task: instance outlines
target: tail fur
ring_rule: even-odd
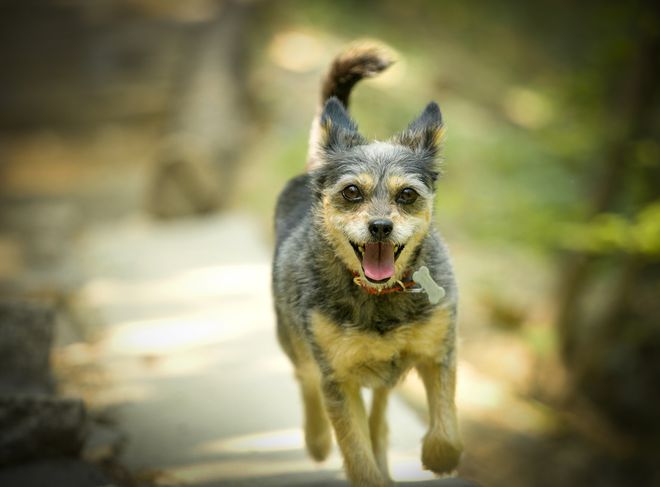
[[[355,84],[362,79],[375,76],[389,67],[393,61],[386,51],[384,47],[374,43],[362,43],[351,46],[334,59],[322,83],[321,100],[322,105],[329,97],[336,96],[347,109],[350,93]]]
[[[373,77],[386,69],[393,63],[393,59],[384,46],[371,42],[361,42],[350,46],[336,57],[331,64],[330,68],[323,80],[322,84],[320,104],[312,124],[310,136],[307,166],[307,171],[313,170],[318,164],[316,155],[319,138],[319,117],[325,102],[331,97],[336,97],[348,108],[350,94],[356,83],[365,78]]]

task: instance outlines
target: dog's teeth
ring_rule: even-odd
[[[394,252],[396,253],[398,251],[399,247],[400,246],[396,245],[394,247]]]
[[[358,247],[358,248],[361,254],[364,254],[364,247],[365,246],[361,245],[359,246]]]

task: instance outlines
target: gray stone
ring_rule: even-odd
[[[7,465],[29,460],[53,457],[74,456],[79,453],[86,435],[86,412],[82,401],[74,399],[65,399],[48,396],[29,395],[23,396],[0,396],[0,465]]]
[[[53,391],[53,382],[50,371],[50,349],[53,341],[54,327],[54,314],[51,308],[38,304],[24,301],[2,300],[0,304],[0,394],[5,395],[15,393],[41,393]]]

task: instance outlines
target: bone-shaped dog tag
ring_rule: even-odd
[[[412,275],[413,280],[420,285],[426,294],[431,304],[437,304],[446,294],[444,288],[438,285],[432,278],[429,270],[426,266],[422,266],[416,271]]]

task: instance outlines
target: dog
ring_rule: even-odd
[[[439,173],[438,159],[444,123],[438,105],[431,102],[407,128],[387,141],[367,141],[347,112],[350,91],[359,80],[378,74],[392,64],[388,53],[377,45],[357,45],[348,49],[335,58],[322,84],[321,106],[312,124],[309,154],[305,173],[290,180],[278,198],[275,215],[276,244],[272,276],[278,340],[291,361],[302,392],[305,440],[308,453],[317,461],[325,460],[331,449],[333,431],[342,454],[347,477],[353,486],[382,486],[391,484],[388,470],[386,408],[390,391],[411,368],[416,368],[425,386],[429,409],[429,428],[423,440],[421,458],[423,467],[441,475],[456,469],[462,450],[454,400],[456,361],[456,322],[457,290],[448,253],[432,222],[435,188]],[[371,408],[367,415],[361,392],[362,387],[373,388]]]

